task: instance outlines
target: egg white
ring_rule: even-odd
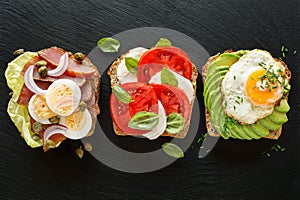
[[[88,134],[92,127],[92,118],[90,112],[86,109],[85,109],[84,113],[85,119],[86,117],[85,124],[84,123],[83,128],[77,131],[73,130],[70,128],[68,126],[66,122],[66,117],[61,117],[61,119],[60,124],[65,126],[69,129],[64,133],[64,137],[65,136],[70,139],[77,140],[75,139],[80,139],[84,137]]]
[[[46,102],[49,107],[52,111],[58,115],[63,116],[67,116],[73,113],[78,106],[80,102],[81,96],[81,91],[79,87],[74,81],[67,79],[61,79],[54,81],[49,87],[46,94]],[[58,86],[60,85],[65,85],[71,89],[73,93],[73,107],[68,112],[64,114],[59,112],[55,109],[51,103],[51,99],[54,97],[50,95],[52,90]]]
[[[230,67],[221,84],[221,90],[223,98],[223,108],[226,114],[232,117],[237,120],[241,123],[246,124],[253,124],[259,119],[263,118],[271,114],[274,108],[274,105],[264,106],[255,105],[251,102],[246,93],[245,85],[250,74],[254,71],[262,67],[258,64],[264,62],[268,66],[273,64],[274,73],[277,73],[277,70],[284,70],[284,68],[280,62],[275,61],[269,52],[256,49],[248,52],[244,55],[235,63]]]
[[[51,124],[51,123],[48,119],[40,118],[35,112],[33,103],[35,98],[37,97],[37,94],[36,94],[32,96],[29,102],[28,107],[28,111],[30,115],[34,120],[43,124]]]

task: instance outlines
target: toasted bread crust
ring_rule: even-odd
[[[119,81],[117,77],[117,70],[118,66],[123,59],[125,59],[126,54],[129,52],[130,51],[128,51],[116,60],[113,63],[110,67],[108,74],[110,76],[111,82],[111,87],[113,87],[120,82]],[[198,75],[198,71],[195,65],[193,63],[192,68],[192,82],[191,80],[194,90],[194,97],[191,103],[191,107],[193,107],[195,96],[196,98],[197,79]],[[187,135],[189,128],[190,124],[190,120],[187,124],[186,122],[184,129],[180,132],[176,134],[170,134],[166,132],[165,132],[160,136],[166,136],[178,138],[183,138]],[[121,136],[127,136],[131,134],[125,133],[122,131],[113,123],[113,126],[115,134]],[[191,114],[190,112],[190,116],[191,118]]]
[[[205,108],[206,124],[207,131],[209,135],[215,137],[219,137],[220,135],[220,134],[216,129],[211,122],[210,115],[207,109],[208,108]],[[216,60],[218,58],[219,54],[218,54],[209,58],[205,65],[203,66],[202,67],[202,79],[204,85],[206,78],[206,73],[210,64]],[[274,131],[270,130],[269,135],[268,135],[263,138],[274,139],[278,139],[280,136],[282,132],[282,127],[278,128],[280,129]],[[274,58],[275,61],[279,62],[284,66],[288,81],[290,82],[291,74],[291,73],[286,64],[282,61],[278,59]],[[227,50],[229,51],[224,51],[227,52],[232,52],[232,50]],[[278,104],[280,101],[279,99]]]

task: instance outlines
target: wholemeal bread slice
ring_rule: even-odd
[[[120,57],[113,62],[109,69],[108,74],[110,77],[111,81],[111,85],[112,89],[116,84],[119,84],[119,79],[118,81],[117,73],[118,67],[122,60],[125,59],[126,55],[130,52],[128,51]],[[191,108],[193,107],[195,96],[196,98],[196,94],[198,71],[195,65],[193,63],[192,65],[192,78],[191,82],[193,86],[194,92],[193,90],[194,96],[193,94],[193,99],[191,102]],[[178,138],[184,138],[187,134],[189,129],[190,121],[186,123],[182,131],[176,134],[170,134],[165,131],[161,136],[166,136]],[[131,134],[125,133],[119,129],[118,128],[115,124],[114,122],[113,125],[113,126],[115,134],[122,136],[126,136]]]
[[[211,121],[211,117],[209,112],[207,108],[205,108],[206,124],[207,131],[209,135],[215,137],[219,137],[220,135],[220,134],[214,126]],[[209,65],[213,62],[218,58],[220,54],[218,54],[211,57],[210,57],[204,66],[202,66],[202,81],[204,85],[206,79],[206,75]],[[282,126],[277,130],[270,130],[268,135],[263,138],[274,139],[278,139],[280,136],[282,132]],[[288,68],[286,64],[282,61],[275,58],[274,59],[274,60],[280,62],[285,69],[285,72],[287,76],[287,80],[290,81],[291,75],[291,73]],[[226,53],[227,52],[233,52],[232,50],[228,50],[224,52]],[[277,103],[281,102],[280,101],[279,99]],[[287,99],[288,95],[288,93],[286,97]]]

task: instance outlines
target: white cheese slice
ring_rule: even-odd
[[[144,134],[143,135],[143,136],[149,138],[147,139],[153,140],[157,138],[162,134],[163,134],[166,128],[167,122],[167,117],[163,106],[161,102],[159,100],[158,103],[158,110],[159,120],[158,124],[155,128],[148,132]]]
[[[137,82],[137,76],[129,72],[125,64],[125,59],[122,59],[117,68],[117,77],[119,80],[119,81],[121,84],[129,82]],[[125,57],[132,57],[138,60],[140,59],[140,58],[148,49],[142,47],[138,47],[133,49],[131,49],[126,55],[125,53]]]
[[[177,73],[169,69],[175,76],[177,78],[178,82],[178,88],[182,89],[184,91],[188,98],[190,102],[194,99],[194,91],[193,86],[190,80],[189,80]],[[157,73],[150,79],[149,83],[152,83],[161,84],[161,71]]]

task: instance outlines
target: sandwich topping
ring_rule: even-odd
[[[266,51],[256,49],[249,51],[227,52],[220,55],[209,65],[206,74],[206,79],[204,83],[204,100],[214,129],[226,139],[230,137],[241,139],[257,139],[267,136],[273,131],[277,131],[287,120],[286,114],[289,110],[289,106],[286,97],[290,88],[289,81],[290,77],[290,73],[284,63],[275,59]]]
[[[75,139],[79,139],[92,133],[94,128],[93,122],[99,112],[96,95],[94,91],[97,91],[100,75],[94,66],[85,59],[85,57],[81,52],[79,57],[66,52],[56,47],[52,47],[35,53],[26,52],[16,59],[16,64],[12,63],[5,72],[9,87],[12,88],[16,95],[9,104],[8,112],[26,141],[32,147],[43,146],[44,151],[57,146],[66,138]],[[11,84],[12,81],[18,81],[21,83],[18,87]],[[10,75],[18,78],[10,79]],[[30,54],[30,60],[26,57]]]
[[[171,134],[176,135],[183,131],[186,126],[189,122],[191,113],[191,105],[195,96],[195,91],[191,82],[192,76],[192,64],[186,53],[177,47],[168,46],[147,49],[140,47],[132,49],[122,57],[118,64],[116,73],[118,82],[112,86],[113,92],[111,96],[110,105],[111,113],[114,124],[124,135],[142,135],[152,140],[157,138],[163,134]]]

